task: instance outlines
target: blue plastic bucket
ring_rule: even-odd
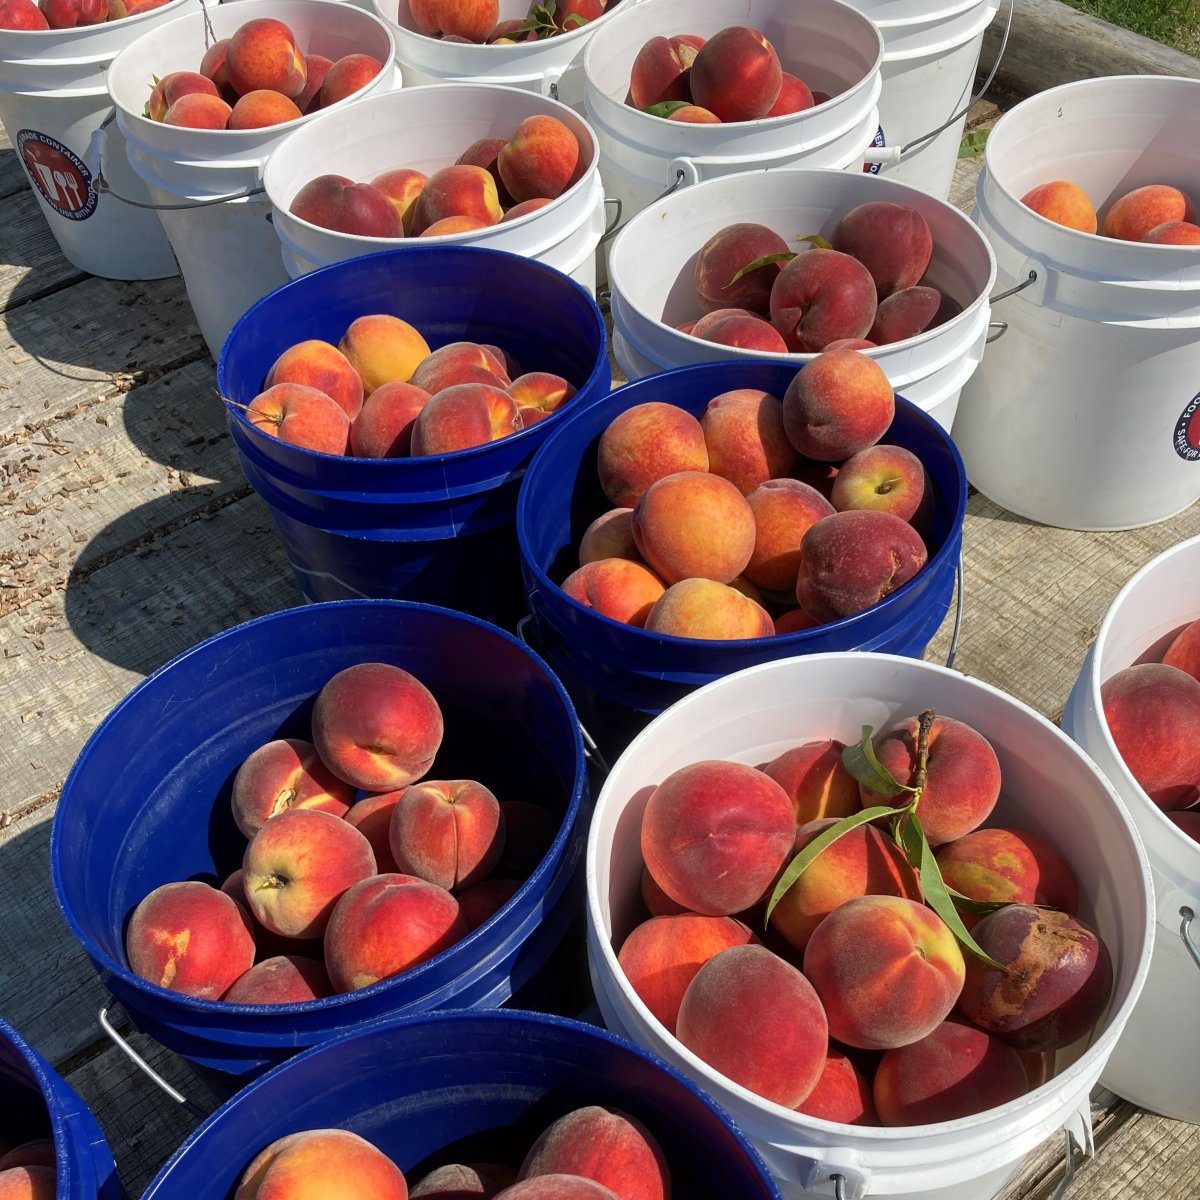
[[[579,538],[592,520],[611,506],[600,488],[595,456],[601,434],[618,413],[648,401],[673,403],[700,417],[710,399],[735,388],[757,388],[781,397],[796,373],[796,365],[728,361],[687,367],[647,377],[615,390],[604,400],[567,415],[544,444],[527,471],[518,500],[517,527],[525,584],[540,649],[572,692],[586,726],[604,744],[623,743],[633,730],[693,689],[732,672],[770,660],[830,651],[867,650],[920,657],[945,617],[953,597],[968,491],[963,463],[948,433],[919,408],[897,397],[895,420],[883,440],[909,449],[924,462],[933,484],[934,504],[927,565],[913,580],[864,613],[802,631],[772,638],[707,641],[660,635],[604,617],[567,596],[558,585],[576,566]]]
[[[292,609],[250,621],[198,644],[145,679],[108,715],[84,747],[63,788],[50,841],[53,884],[64,916],[108,988],[141,1031],[199,1065],[238,1076],[254,1074],[311,1045],[381,1016],[445,1007],[486,1008],[502,1004],[546,963],[582,903],[580,862],[590,806],[581,740],[570,699],[543,662],[512,636],[483,622],[443,609],[391,601],[346,601]],[[158,987],[133,975],[126,965],[123,936],[129,913],[144,896],[162,883],[191,878],[221,880],[240,865],[246,841],[234,826],[229,800],[233,775],[250,752],[275,737],[307,737],[314,696],[335,672],[361,661],[390,661],[412,672],[432,690],[445,713],[445,738],[433,769],[437,778],[481,777],[498,796],[537,800],[562,821],[547,855],[512,899],[477,930],[431,960],[365,989],[299,1005],[253,1006],[201,1000]]]
[[[56,1200],[122,1200],[123,1194],[112,1157],[99,1126],[79,1096],[12,1027],[0,1019],[0,1109],[4,1134],[15,1143],[52,1136],[55,1147],[57,1181]]]
[[[661,1145],[671,1173],[673,1195],[690,1200],[782,1200],[762,1160],[725,1113],[691,1082],[657,1057],[601,1029],[558,1018],[514,1011],[483,1013],[450,1012],[379,1023],[311,1050],[249,1085],[195,1131],[152,1182],[141,1200],[227,1200],[254,1154],[281,1136],[312,1128],[342,1127],[358,1134],[392,1157],[412,1185],[435,1166],[457,1161],[499,1161],[516,1166],[537,1135],[554,1120],[577,1107],[592,1104],[616,1108],[642,1121]]]
[[[590,294],[567,276],[539,262],[507,253],[476,248],[415,246],[340,262],[299,278],[264,297],[241,318],[226,341],[217,371],[221,395],[246,405],[257,395],[274,360],[289,346],[311,337],[337,343],[351,321],[362,315],[389,312],[418,328],[432,349],[463,339],[499,345],[527,370],[544,370],[564,376],[578,391],[564,410],[499,441],[446,455],[378,460],[327,455],[288,445],[253,428],[240,410],[229,408],[228,422],[246,478],[267,504],[301,592],[307,602],[376,596],[440,604],[510,625],[524,610],[513,516],[521,477],[535,450],[564,417],[608,393],[610,380],[604,319]]]

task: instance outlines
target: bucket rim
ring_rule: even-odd
[[[621,985],[623,977],[615,951],[598,922],[597,870],[601,849],[598,838],[589,837],[585,856],[585,902],[589,951],[595,943],[626,1002],[634,1007],[640,1020],[654,1028],[660,1040],[667,1039],[701,1079],[711,1076],[739,1101],[773,1124],[799,1133],[812,1123],[822,1130],[865,1142],[867,1152],[877,1154],[891,1140],[902,1150],[911,1142],[969,1132],[1028,1109],[1031,1097],[1063,1091],[1067,1084],[1079,1081],[1090,1071],[1089,1056],[1102,1040],[1116,1041],[1142,991],[1149,972],[1153,940],[1155,902],[1149,858],[1136,824],[1120,794],[1084,749],[1047,718],[1020,699],[987,682],[937,663],[874,651],[843,651],[822,653],[758,664],[715,680],[688,694],[664,711],[660,717],[708,699],[702,694],[729,682],[760,674],[786,672],[826,663],[876,664],[893,669],[907,669],[953,678],[1015,707],[1090,768],[1128,835],[1140,875],[1142,915],[1138,952],[1127,994],[1101,1031],[1094,1029],[1079,1057],[1051,1079],[1020,1097],[969,1116],[942,1122],[893,1127],[848,1125],[802,1114],[750,1092],[705,1063],[661,1025],[632,989]],[[594,801],[594,814],[611,801],[612,781],[621,762],[657,735],[657,718],[633,738],[611,770]]]
[[[4,47],[18,46],[24,43],[31,48],[37,45],[39,39],[44,41],[51,37],[65,40],[69,43],[85,42],[90,38],[95,39],[99,33],[109,32],[118,26],[122,29],[145,23],[147,18],[157,18],[160,22],[166,12],[189,5],[192,0],[168,0],[156,7],[112,21],[107,20],[96,25],[80,26],[66,29],[26,30],[4,29]],[[101,62],[111,59],[124,48],[123,44],[119,49],[97,56],[94,61]],[[40,60],[51,66],[63,65],[60,59]],[[0,61],[15,61],[24,65],[28,60],[22,59],[10,60],[0,53]],[[90,63],[93,59],[80,59],[79,63]]]
[[[60,1088],[69,1087],[53,1068],[22,1036],[12,1024],[0,1016],[0,1040],[9,1043],[23,1061],[40,1092],[44,1103],[55,1149],[56,1167],[61,1179],[71,1180],[76,1174],[72,1164],[66,1129],[66,1122],[60,1105],[56,1102]],[[104,1152],[108,1152],[107,1142],[103,1141],[99,1145]]]
[[[581,812],[588,781],[582,733],[574,704],[561,681],[542,657],[516,635],[480,618],[439,605],[391,599],[350,599],[302,604],[249,619],[202,640],[165,662],[138,683],[103,718],[80,751],[64,783],[51,832],[50,857],[52,885],[63,917],[91,961],[102,966],[102,974],[116,977],[133,992],[151,994],[157,1003],[181,1012],[218,1015],[269,1024],[275,1015],[285,1017],[327,1013],[335,1014],[364,997],[375,997],[401,980],[420,980],[449,956],[473,950],[514,902],[550,880],[559,870]],[[336,615],[351,610],[388,612],[400,621],[407,612],[419,612],[477,627],[507,643],[530,659],[541,671],[557,696],[572,731],[575,773],[561,823],[552,843],[535,869],[508,900],[482,924],[434,956],[366,987],[310,1001],[266,1005],[242,1004],[199,998],[161,987],[134,974],[126,963],[107,954],[86,931],[66,900],[61,827],[56,815],[78,779],[88,768],[88,760],[115,718],[141,702],[142,697],[180,664],[218,651],[223,643],[307,617],[316,620],[336,620]]]

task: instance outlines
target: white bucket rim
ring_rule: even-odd
[[[870,0],[863,0],[859,8],[880,30],[939,23],[977,7],[986,7],[997,4],[1002,0],[950,0],[942,6],[930,11],[928,0],[909,0],[912,11],[906,14],[887,17],[878,17],[871,10],[875,7]],[[900,3],[886,6],[894,9],[903,8]]]
[[[28,30],[5,29],[0,44],[0,62],[9,61],[25,64],[34,61],[60,65],[65,61],[77,61],[81,63],[99,62],[112,58],[125,47],[118,48],[109,53],[77,60],[64,60],[56,58],[37,60],[22,58],[10,59],[7,53],[9,49],[24,45],[31,49],[37,46],[38,40],[46,41],[52,38],[64,39],[69,43],[87,42],[89,36],[94,39],[101,32],[110,32],[119,25],[123,30],[142,23],[156,15],[161,19],[164,9],[169,9],[177,4],[181,7],[187,0],[167,0],[166,4],[112,21],[107,21],[88,26],[80,26],[68,29]]]
[[[968,7],[956,12],[944,14],[940,20],[926,22],[913,20],[889,25],[884,22],[876,22],[885,40],[884,66],[928,58],[938,58],[951,53],[981,36],[990,25],[999,10],[1001,0],[980,0],[977,13]],[[911,39],[926,25],[940,36],[935,39],[903,49],[886,50],[888,33],[895,33],[898,38]],[[936,28],[949,20],[960,26],[949,31]]]
[[[1147,925],[1129,989],[1121,1005],[1110,1014],[1104,1030],[1093,1030],[1084,1053],[1047,1082],[1016,1099],[972,1115],[944,1122],[895,1127],[850,1125],[801,1114],[751,1092],[705,1063],[664,1027],[626,982],[615,951],[596,919],[598,862],[602,849],[597,838],[589,837],[585,852],[585,898],[589,945],[595,944],[610,975],[620,987],[624,1001],[635,1010],[640,1020],[671,1041],[672,1047],[696,1077],[730,1092],[741,1103],[760,1110],[772,1122],[783,1122],[798,1131],[811,1124],[865,1141],[874,1152],[888,1142],[907,1142],[968,1132],[1029,1108],[1029,1098],[1079,1080],[1092,1068],[1087,1059],[1097,1040],[1109,1037],[1112,1029],[1123,1029],[1143,988],[1150,966],[1155,906],[1150,861],[1134,820],[1116,789],[1087,753],[1056,725],[1023,701],[984,681],[936,663],[870,651],[820,653],[803,656],[805,664],[852,660],[890,664],[900,663],[937,674],[964,680],[1003,702],[1011,703],[1090,765],[1129,835],[1140,872]],[[663,713],[678,713],[694,703],[704,703],[706,690],[734,678],[745,679],[757,674],[769,675],[793,665],[795,660],[780,659],[756,665],[717,680],[680,699]],[[658,733],[653,721],[630,742],[621,757],[634,753]],[[611,774],[596,798],[595,807],[600,808],[610,788]]]

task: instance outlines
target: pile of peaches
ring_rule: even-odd
[[[1105,720],[1123,762],[1145,793],[1181,831],[1200,843],[1200,737],[1200,619],[1184,626],[1157,661],[1144,660],[1111,676],[1101,687],[1101,700]]]
[[[25,31],[56,30],[95,25],[152,10],[165,4],[169,0],[38,0],[0,0],[0,29]]]
[[[474,44],[506,45],[541,40],[572,31],[597,19],[617,4],[619,0],[533,0],[527,17],[499,21],[499,0],[409,0],[409,9],[415,25],[421,33],[450,42]]]
[[[390,458],[449,453],[493,441],[539,422],[571,399],[575,390],[563,377],[547,372],[522,372],[501,348],[462,340],[432,351],[414,326],[390,314],[370,314],[354,319],[337,346],[314,338],[289,347],[274,363],[259,394],[244,409],[249,422],[264,433],[294,445],[329,454],[373,458]]]
[[[601,488],[615,507],[593,520],[579,543],[579,566],[560,585],[569,596],[604,616],[660,634],[705,639],[755,638],[793,632],[862,612],[914,577],[928,559],[922,531],[927,529],[934,504],[929,476],[919,459],[904,447],[878,444],[894,420],[894,394],[880,366],[853,350],[835,350],[819,355],[794,378],[781,400],[761,390],[740,389],[713,398],[699,419],[671,404],[650,401],[619,413],[601,436],[597,457]]]
[[[681,332],[718,344],[775,353],[809,353],[832,349],[869,349],[914,337],[949,320],[962,310],[958,302],[923,281],[933,254],[933,238],[926,219],[912,208],[886,201],[871,201],[852,209],[839,220],[829,240],[795,253],[778,233],[758,223],[736,223],[720,230],[701,247],[692,276],[702,316],[675,326]]]
[[[913,795],[876,792],[847,768],[859,768],[835,739],[798,745],[760,768],[714,759],[682,767],[657,784],[646,803],[641,830],[643,919],[621,943],[617,960],[630,986],[664,1028],[708,1065],[755,1094],[799,1113],[845,1124],[903,1126],[957,1119],[1009,1102],[1052,1076],[1055,1053],[1088,1034],[1106,1007],[1114,978],[1109,953],[1100,937],[1076,915],[1079,884],[1059,850],[1020,828],[984,827],[1002,788],[999,762],[988,739],[962,721],[927,713],[927,775],[915,806],[927,848],[963,922],[958,932],[935,911],[921,881],[930,879],[920,853],[900,831]],[[901,720],[874,737],[874,751],[890,777],[875,774],[872,781],[918,785],[919,718]],[[782,875],[793,858],[843,820],[878,805],[884,812],[829,841],[790,884]]]
[[[0,1136],[0,1197],[16,1200],[55,1200],[57,1193],[57,1165],[53,1139],[48,1137],[11,1146]]]
[[[522,121],[510,138],[490,137],[477,140],[454,162],[429,176],[406,166],[387,170],[368,183],[356,183],[343,176],[328,174],[313,178],[298,191],[288,210],[295,216],[323,228],[361,236],[396,238],[407,236],[433,237],[474,231],[519,218],[545,207],[579,180],[588,166],[574,132],[550,115],[534,115]]]
[[[800,112],[831,98],[823,92],[814,94],[799,77],[783,70],[777,52],[765,35],[746,26],[726,27],[708,39],[695,35],[654,36],[641,47],[632,64],[627,103],[640,110],[677,122],[709,124],[748,121]]]
[[[248,1166],[236,1194],[237,1200],[264,1200],[268,1197],[300,1194],[292,1189],[310,1185],[316,1171],[324,1178],[339,1180],[338,1200],[671,1200],[670,1178],[665,1158],[655,1138],[641,1122],[621,1111],[590,1105],[571,1111],[550,1124],[531,1145],[518,1169],[499,1163],[449,1163],[434,1169],[409,1186],[396,1164],[364,1138],[340,1129],[319,1129],[289,1135],[268,1146]]]
[[[313,1000],[369,986],[427,960],[462,938],[505,905],[544,856],[558,830],[550,811],[524,800],[500,800],[479,781],[426,779],[443,739],[443,715],[435,698],[421,682],[402,668],[384,663],[361,663],[339,672],[318,692],[312,718],[312,740],[276,739],[253,751],[235,775],[231,800],[234,822],[248,840],[241,866],[217,887],[195,880],[163,884],[136,905],[126,929],[126,952],[130,970],[145,981],[191,996],[242,1004],[280,1004]]]
[[[1122,194],[1114,200],[1108,210],[1101,231],[1096,208],[1083,188],[1070,180],[1056,180],[1036,186],[1022,197],[1022,203],[1040,215],[1062,226],[1090,234],[1101,233],[1105,238],[1154,244],[1200,246],[1200,225],[1196,225],[1196,209],[1191,199],[1177,187],[1164,184],[1146,185]]]
[[[173,72],[155,81],[144,115],[152,120],[185,128],[242,130],[268,127],[288,122],[333,104],[360,90],[384,68],[381,62],[368,54],[352,53],[334,62],[323,56],[303,53],[292,30],[284,22],[271,18],[256,18],[245,23],[229,38],[218,41],[206,50],[196,71]]]

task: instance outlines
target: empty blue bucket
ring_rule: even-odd
[[[883,440],[914,452],[925,464],[933,484],[934,503],[927,564],[913,580],[865,612],[817,627],[771,638],[707,641],[660,635],[607,618],[570,598],[557,586],[577,565],[578,541],[590,522],[611,505],[600,488],[595,456],[601,434],[619,413],[647,401],[673,403],[700,417],[711,398],[737,388],[754,388],[782,397],[797,370],[794,365],[729,361],[697,365],[650,376],[615,390],[606,399],[565,416],[528,468],[518,501],[517,528],[529,607],[534,619],[537,644],[574,696],[584,723],[606,748],[622,746],[636,729],[691,690],[724,675],[770,660],[830,651],[868,650],[920,657],[944,619],[953,597],[967,498],[966,470],[948,433],[918,407],[897,397],[895,420]]]
[[[575,1108],[592,1104],[619,1109],[644,1123],[662,1147],[670,1170],[673,1196],[688,1200],[782,1200],[763,1162],[723,1111],[689,1080],[655,1056],[603,1030],[564,1019],[512,1011],[451,1012],[380,1022],[306,1052],[249,1085],[198,1128],[152,1181],[142,1200],[227,1200],[252,1157],[277,1138],[307,1129],[341,1127],[363,1136],[396,1161],[411,1186],[427,1171],[449,1162],[496,1161],[516,1165],[538,1134],[550,1123]]]
[[[239,1076],[256,1073],[309,1046],[380,1016],[445,1007],[495,1007],[534,977],[560,942],[582,901],[581,857],[589,810],[582,744],[570,699],[544,663],[514,637],[477,619],[434,607],[391,601],[346,601],[296,608],[253,620],[202,642],[146,678],[106,717],[81,752],[62,790],[51,839],[51,872],[59,905],[106,986],[142,1032],[203,1067]],[[308,737],[314,696],[335,672],[360,661],[388,661],[409,670],[431,689],[444,712],[446,733],[431,778],[480,778],[501,798],[535,799],[559,818],[560,827],[549,852],[513,898],[484,924],[434,959],[362,990],[301,1004],[256,1007],[201,1000],[158,987],[134,975],[125,964],[124,929],[131,911],[154,887],[190,877],[216,882],[240,866],[246,841],[233,824],[229,798],[236,768],[255,748],[276,737]]]
[[[0,1128],[13,1144],[52,1136],[55,1148],[57,1179],[56,1200],[121,1200],[124,1196],[110,1152],[99,1127],[81,1098],[11,1026],[0,1019]]]
[[[246,405],[259,393],[275,358],[291,345],[312,338],[338,343],[349,323],[363,314],[386,313],[401,317],[420,331],[432,349],[463,339],[498,345],[516,358],[525,371],[543,370],[564,376],[578,392],[563,410],[512,436],[452,454],[379,460],[326,455],[286,444],[253,428],[240,410],[228,408],[228,423],[246,478],[267,504],[301,592],[307,602],[377,596],[438,604],[510,625],[525,611],[513,517],[521,476],[536,449],[567,412],[583,408],[610,390],[605,322],[590,293],[561,272],[522,256],[479,248],[413,246],[340,262],[298,278],[264,297],[243,315],[225,343],[217,371],[222,396]]]

